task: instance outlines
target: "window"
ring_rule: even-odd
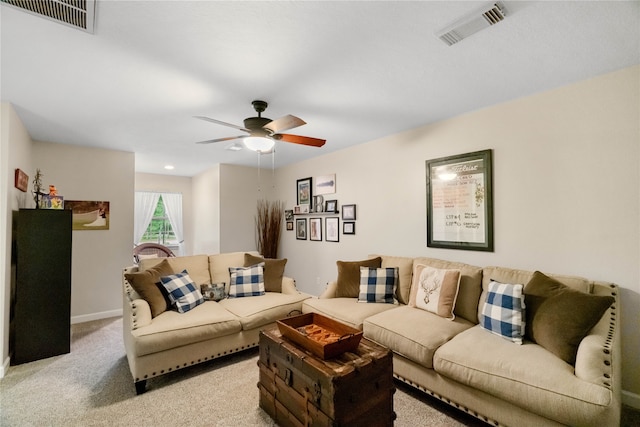
[[[172,228],[165,206],[162,196],[160,196],[154,211],[152,219],[142,237],[141,243],[150,242],[166,245],[179,243]]]

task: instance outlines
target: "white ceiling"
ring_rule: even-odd
[[[309,124],[287,132],[328,140],[322,149],[278,142],[275,166],[284,165],[412,128],[640,63],[640,2],[504,2],[507,19],[450,47],[435,37],[433,33],[483,4],[478,2],[322,1],[221,2],[217,1],[98,1],[94,35],[1,4],[1,99],[12,103],[33,139],[136,152],[136,171],[192,176],[218,163],[257,165],[257,154],[248,151],[232,152],[225,149],[230,143],[202,145],[194,142],[239,134],[237,130],[192,118],[199,114],[242,126],[242,119],[256,115],[249,103],[256,98],[271,104],[263,115],[274,119],[289,113],[298,116]],[[164,164],[175,164],[175,171],[163,170]],[[263,164],[271,165],[271,159],[263,155]]]

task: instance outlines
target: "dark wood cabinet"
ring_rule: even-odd
[[[22,209],[13,214],[12,263],[12,286],[10,324],[10,340],[11,364],[19,364],[63,354],[70,352],[71,255],[72,239],[72,212],[67,210]]]

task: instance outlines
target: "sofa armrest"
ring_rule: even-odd
[[[152,320],[151,311],[148,302],[141,298],[126,279],[124,273],[128,273],[137,271],[137,267],[129,267],[124,270],[122,277],[123,291],[123,329],[126,330],[132,331],[140,327],[150,324]]]
[[[604,285],[594,285],[593,294],[614,296],[615,300],[611,307],[606,311],[598,323],[580,343],[576,357],[575,374],[580,379],[609,388],[614,392],[614,396],[620,396],[621,390],[621,346],[618,310],[619,304],[619,290],[617,286],[612,284]]]
[[[335,298],[337,287],[337,283],[336,281],[332,281],[328,283],[326,288],[325,289],[319,297],[321,299]]]
[[[296,287],[296,284],[294,279],[289,277],[284,276],[282,280],[282,294],[298,294],[299,292]]]

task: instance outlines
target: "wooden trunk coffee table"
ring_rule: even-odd
[[[393,409],[393,392],[392,351],[363,338],[354,352],[346,352],[334,358],[323,360],[283,337],[277,327],[261,331],[259,339],[260,352],[258,364],[260,372],[258,387],[260,394],[260,406],[281,426],[392,426],[395,416]]]

